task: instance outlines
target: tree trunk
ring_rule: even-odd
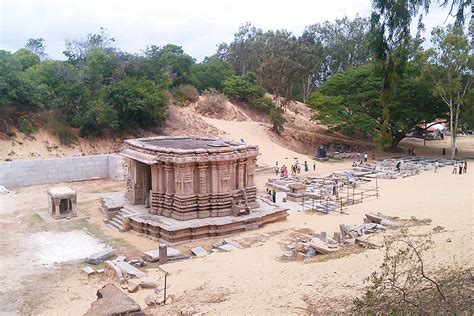
[[[405,138],[406,133],[402,132],[394,131],[396,132],[392,132],[391,147],[396,148],[401,141]]]
[[[451,140],[451,159],[454,159],[455,157],[456,139],[456,132],[453,125],[454,125],[453,118],[453,104],[450,102],[449,106],[450,110],[450,122]]]

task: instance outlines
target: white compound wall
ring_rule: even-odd
[[[124,180],[124,166],[123,159],[120,155],[114,154],[105,154],[103,155],[95,155],[60,158],[32,160],[21,160],[6,162],[0,162],[0,184],[8,188],[12,187],[33,185],[40,184],[56,183],[104,178],[108,178],[119,181]]]

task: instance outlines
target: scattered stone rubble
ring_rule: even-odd
[[[299,238],[294,242],[286,242],[287,251],[282,256],[282,260],[306,260],[318,255],[323,255],[339,251],[343,247],[348,245],[355,244],[367,248],[376,248],[381,247],[361,238],[366,235],[375,233],[389,229],[397,229],[403,226],[399,223],[394,221],[389,217],[380,213],[376,213],[368,212],[365,216],[364,223],[356,226],[341,224],[339,232],[334,232],[333,238],[327,236],[326,231],[321,233],[307,238]]]

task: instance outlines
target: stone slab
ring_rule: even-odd
[[[190,249],[192,253],[196,255],[198,257],[202,257],[207,255],[209,253],[201,246],[200,246]]]
[[[91,255],[85,259],[85,262],[91,264],[98,264],[107,260],[113,256],[114,255],[114,251],[113,248],[107,248]]]
[[[131,315],[138,316],[145,315],[141,310],[141,308],[139,304],[124,293],[112,283],[108,283],[101,289],[97,291],[97,295],[98,299],[92,303],[90,309],[86,312],[85,316],[112,315]]]
[[[159,260],[159,249],[155,249],[157,250],[152,250],[144,252],[143,253],[144,256],[147,261],[154,262]],[[171,247],[167,247],[167,257],[178,257],[182,255],[180,251],[176,249]]]

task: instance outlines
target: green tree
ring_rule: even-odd
[[[456,140],[461,109],[465,104],[467,95],[472,83],[472,73],[474,69],[474,57],[470,54],[469,43],[467,36],[461,27],[448,26],[445,28],[435,28],[432,33],[433,48],[429,60],[430,64],[428,70],[435,83],[435,88],[434,92],[436,96],[440,97],[449,109],[449,117],[451,136],[451,159],[455,158]]]
[[[234,70],[233,70],[231,65],[226,61],[215,56],[205,57],[202,63],[192,65],[191,69],[192,77],[192,83],[198,90],[202,92],[206,90],[213,89],[222,92],[223,88],[223,82],[230,77],[235,74]]]
[[[21,64],[22,71],[24,71],[29,68],[40,63],[40,57],[29,50],[24,48],[20,49],[13,54],[14,58]]]
[[[25,48],[35,54],[42,60],[44,60],[47,56],[45,52],[44,38],[29,38],[25,46]]]
[[[408,65],[405,77],[400,85],[394,91],[392,103],[390,109],[388,125],[383,121],[384,108],[380,98],[380,91],[382,84],[382,79],[374,64],[348,69],[343,73],[334,75],[311,96],[308,103],[315,112],[313,119],[318,120],[332,129],[351,135],[358,135],[376,137],[382,128],[388,128],[391,136],[389,144],[394,147],[405,137],[406,133],[414,130],[419,124],[430,122],[437,118],[444,117],[443,107],[440,101],[433,96],[434,84],[432,80],[423,74],[421,63],[414,61]]]
[[[223,91],[226,96],[231,100],[248,102],[249,103],[253,103],[255,100],[264,96],[265,90],[257,83],[257,79],[255,74],[249,71],[246,75],[240,76],[232,76],[224,82],[223,87],[224,85]]]
[[[127,77],[110,85],[104,89],[101,98],[106,103],[116,112],[117,124],[118,129],[122,131],[130,131],[139,128],[148,128],[163,124],[167,116],[167,111],[168,101],[165,90],[151,80],[131,78]],[[115,119],[115,114],[109,116]]]

